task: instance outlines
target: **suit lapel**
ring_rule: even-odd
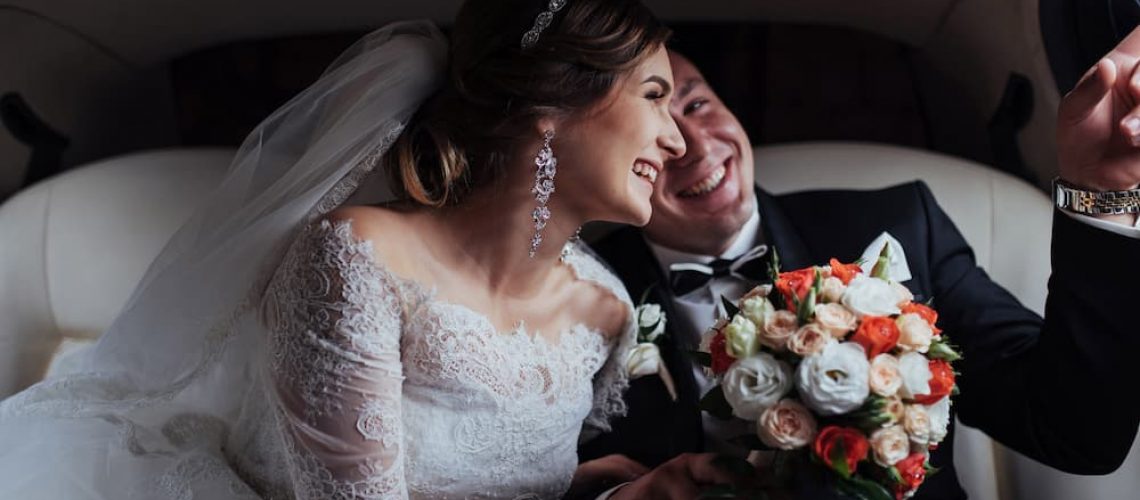
[[[778,253],[781,269],[785,271],[804,268],[814,264],[812,256],[805,245],[799,233],[784,213],[774,196],[757,186],[756,195],[761,218],[761,227],[767,244],[775,248]]]

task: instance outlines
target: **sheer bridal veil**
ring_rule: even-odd
[[[428,21],[391,24],[364,37],[333,62],[319,80],[264,120],[244,141],[223,182],[175,234],[150,267],[117,318],[92,349],[79,354],[65,374],[44,381],[0,403],[0,493],[46,481],[71,482],[69,491],[86,491],[101,499],[108,491],[126,491],[112,483],[121,466],[158,473],[176,440],[162,429],[173,416],[190,412],[209,415],[227,423],[236,416],[250,368],[246,358],[264,330],[257,317],[260,295],[298,229],[344,202],[387,150],[421,103],[443,82],[447,40]]]

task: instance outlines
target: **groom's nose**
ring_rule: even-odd
[[[666,167],[684,168],[697,164],[711,153],[712,145],[711,138],[705,133],[699,122],[695,123],[689,122],[685,119],[677,120],[677,125],[684,142],[685,148],[682,155],[667,163]]]

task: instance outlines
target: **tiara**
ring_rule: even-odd
[[[531,29],[524,33],[521,42],[522,49],[528,49],[534,46],[537,42],[541,34],[552,22],[555,14],[565,6],[568,0],[550,0],[546,9],[537,16]]]

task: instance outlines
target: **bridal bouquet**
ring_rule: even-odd
[[[728,315],[704,334],[697,358],[719,381],[701,401],[702,409],[720,418],[735,417],[755,422],[755,432],[735,441],[753,450],[774,451],[777,481],[792,463],[807,467],[822,467],[835,476],[839,490],[856,498],[894,500],[911,497],[933,469],[927,464],[929,453],[945,438],[950,418],[950,396],[956,392],[955,374],[950,363],[960,358],[936,325],[937,313],[926,305],[914,302],[912,293],[888,276],[889,246],[885,246],[869,276],[858,264],[843,264],[832,258],[829,265],[780,273],[777,259],[770,270],[774,284],[756,287],[737,302],[723,301]]]

